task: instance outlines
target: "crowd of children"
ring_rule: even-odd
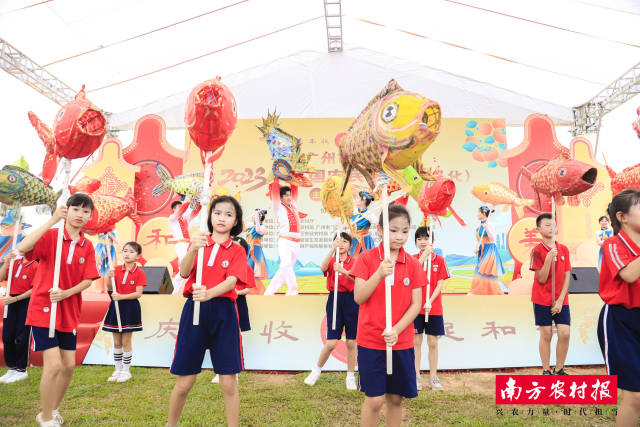
[[[438,337],[444,335],[442,287],[449,274],[444,258],[434,253],[434,232],[428,227],[419,227],[413,236],[419,252],[410,256],[404,249],[410,233],[411,218],[406,208],[392,204],[388,209],[388,230],[383,230],[382,214],[377,224],[379,236],[388,235],[389,257],[385,257],[384,243],[363,251],[353,251],[353,236],[341,231],[321,264],[329,292],[326,307],[327,337],[315,366],[303,382],[312,387],[319,379],[322,369],[339,340],[346,334],[347,360],[346,389],[364,391],[365,398],[361,411],[361,425],[377,425],[382,405],[386,404],[386,424],[399,425],[402,419],[402,398],[414,398],[423,387],[421,372],[423,334],[427,334],[429,388],[440,391],[444,388],[437,375]],[[7,384],[26,378],[31,334],[35,351],[43,351],[43,369],[40,384],[41,411],[36,419],[43,426],[59,426],[64,422],[59,409],[74,370],[77,331],[81,304],[81,293],[98,277],[93,244],[83,236],[82,228],[90,220],[94,205],[89,195],[76,193],[43,225],[26,236],[6,258],[0,270],[0,281],[12,277],[11,293],[3,298],[8,310],[3,326],[4,356],[9,369],[0,381]],[[175,427],[202,365],[207,348],[223,395],[227,424],[238,425],[240,402],[236,375],[243,370],[242,332],[251,329],[245,295],[255,286],[255,266],[248,263],[252,253],[246,242],[237,236],[243,231],[241,204],[231,196],[219,196],[208,206],[207,231],[195,233],[180,263],[180,276],[186,281],[183,292],[185,298],[170,372],[178,377],[170,396],[167,425]],[[618,385],[623,391],[618,421],[635,425],[640,417],[640,366],[637,362],[640,346],[640,191],[626,190],[615,196],[607,211],[614,231],[601,239],[602,259],[600,294],[605,303],[598,324],[598,334],[608,373],[618,375]],[[530,269],[535,272],[531,298],[535,323],[540,332],[539,350],[544,375],[566,375],[564,364],[568,352],[570,329],[568,291],[571,266],[568,248],[555,240],[554,217],[544,213],[535,220],[542,241],[532,250]],[[131,379],[132,333],[142,330],[140,298],[147,279],[137,263],[143,249],[137,242],[127,242],[122,248],[122,264],[114,266],[108,272],[111,300],[102,330],[113,333],[115,370],[107,381],[124,382]],[[491,211],[485,205],[478,211],[482,229],[477,233],[480,265],[492,255],[490,246],[493,241],[486,221]],[[57,230],[51,227],[64,219],[59,289],[53,288]],[[391,281],[391,329],[385,326],[385,280]],[[549,360],[553,323],[557,329],[556,364],[552,371]],[[48,335],[53,302],[58,304],[54,337]],[[387,350],[391,349],[392,373],[387,374]],[[477,270],[483,281],[496,273]],[[198,265],[198,251],[203,251],[202,266]],[[359,371],[359,388],[355,375],[356,360]],[[202,268],[202,279],[199,285],[197,270]]]

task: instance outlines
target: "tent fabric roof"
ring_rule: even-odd
[[[406,89],[417,91],[440,102],[446,117],[506,117],[509,123],[520,123],[529,112],[545,112],[557,122],[571,121],[570,107],[586,101],[636,63],[640,52],[640,5],[632,0],[544,0],[515,2],[510,0],[442,0],[391,2],[376,0],[345,0],[342,5],[345,52],[327,54],[323,3],[319,0],[244,0],[175,2],[170,0],[112,1],[60,0],[36,1],[7,0],[0,5],[0,36],[75,89],[86,83],[90,99],[103,109],[114,113],[114,125],[127,128],[139,111],[161,113],[171,126],[181,126],[181,111],[186,93],[199,82],[220,75],[235,93],[242,117],[259,117],[267,107],[275,106],[287,117],[353,116],[393,76]]]

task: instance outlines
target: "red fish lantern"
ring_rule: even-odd
[[[435,215],[437,220],[441,216],[445,217],[451,215],[462,225],[466,225],[462,219],[453,209],[451,205],[456,193],[456,186],[453,180],[441,176],[437,176],[434,181],[426,181],[420,190],[417,201],[426,219],[431,215]]]
[[[190,137],[201,150],[207,152],[213,152],[223,146],[234,130],[237,122],[237,111],[235,99],[230,89],[222,83],[220,76],[201,83],[194,88],[189,95],[185,110],[185,121]]]

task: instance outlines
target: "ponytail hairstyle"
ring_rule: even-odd
[[[617,216],[617,213],[628,214],[632,206],[636,205],[640,205],[640,192],[635,190],[626,189],[614,196],[611,202],[608,206],[607,211],[610,219],[614,234],[618,234],[621,228],[621,224]]]
[[[494,212],[496,210],[492,208],[490,208],[486,205],[482,205],[479,209],[480,213],[481,212],[488,218],[490,214]]]

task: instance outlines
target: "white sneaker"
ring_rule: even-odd
[[[430,380],[430,386],[432,390],[444,390],[443,386],[438,377],[436,376]]]
[[[292,291],[288,291],[286,292],[286,296],[296,296],[298,295],[298,291],[296,290]]]
[[[52,412],[53,417],[60,425],[64,424],[64,420],[59,411],[59,409],[54,409]]]
[[[309,374],[304,381],[304,383],[310,386],[312,386],[316,383],[319,378],[321,374],[322,373],[317,371],[313,370]]]
[[[116,382],[120,383],[125,382],[132,378],[132,376],[130,372],[126,371],[121,371],[117,379],[116,378]]]
[[[417,375],[416,378],[416,382],[417,390],[419,391],[423,390],[423,381],[421,376],[419,375]]]
[[[56,419],[55,420],[55,416],[52,420],[47,421],[43,421],[42,418],[42,413],[39,413],[36,417],[36,422],[42,427],[60,427],[60,425]]]
[[[106,380],[109,382],[116,382],[120,375],[120,373],[123,371],[115,370],[114,371],[111,376]]]
[[[212,380],[211,383],[215,384],[219,384],[219,376],[217,373]]]
[[[23,372],[19,371],[14,371],[13,375],[6,379],[4,382],[6,384],[12,383],[26,379],[28,375],[26,371]]]
[[[347,376],[346,379],[346,386],[347,390],[357,390],[357,385],[355,376]]]
[[[7,380],[13,376],[16,371],[14,369],[10,369],[1,377],[0,378],[0,383],[6,383]]]

